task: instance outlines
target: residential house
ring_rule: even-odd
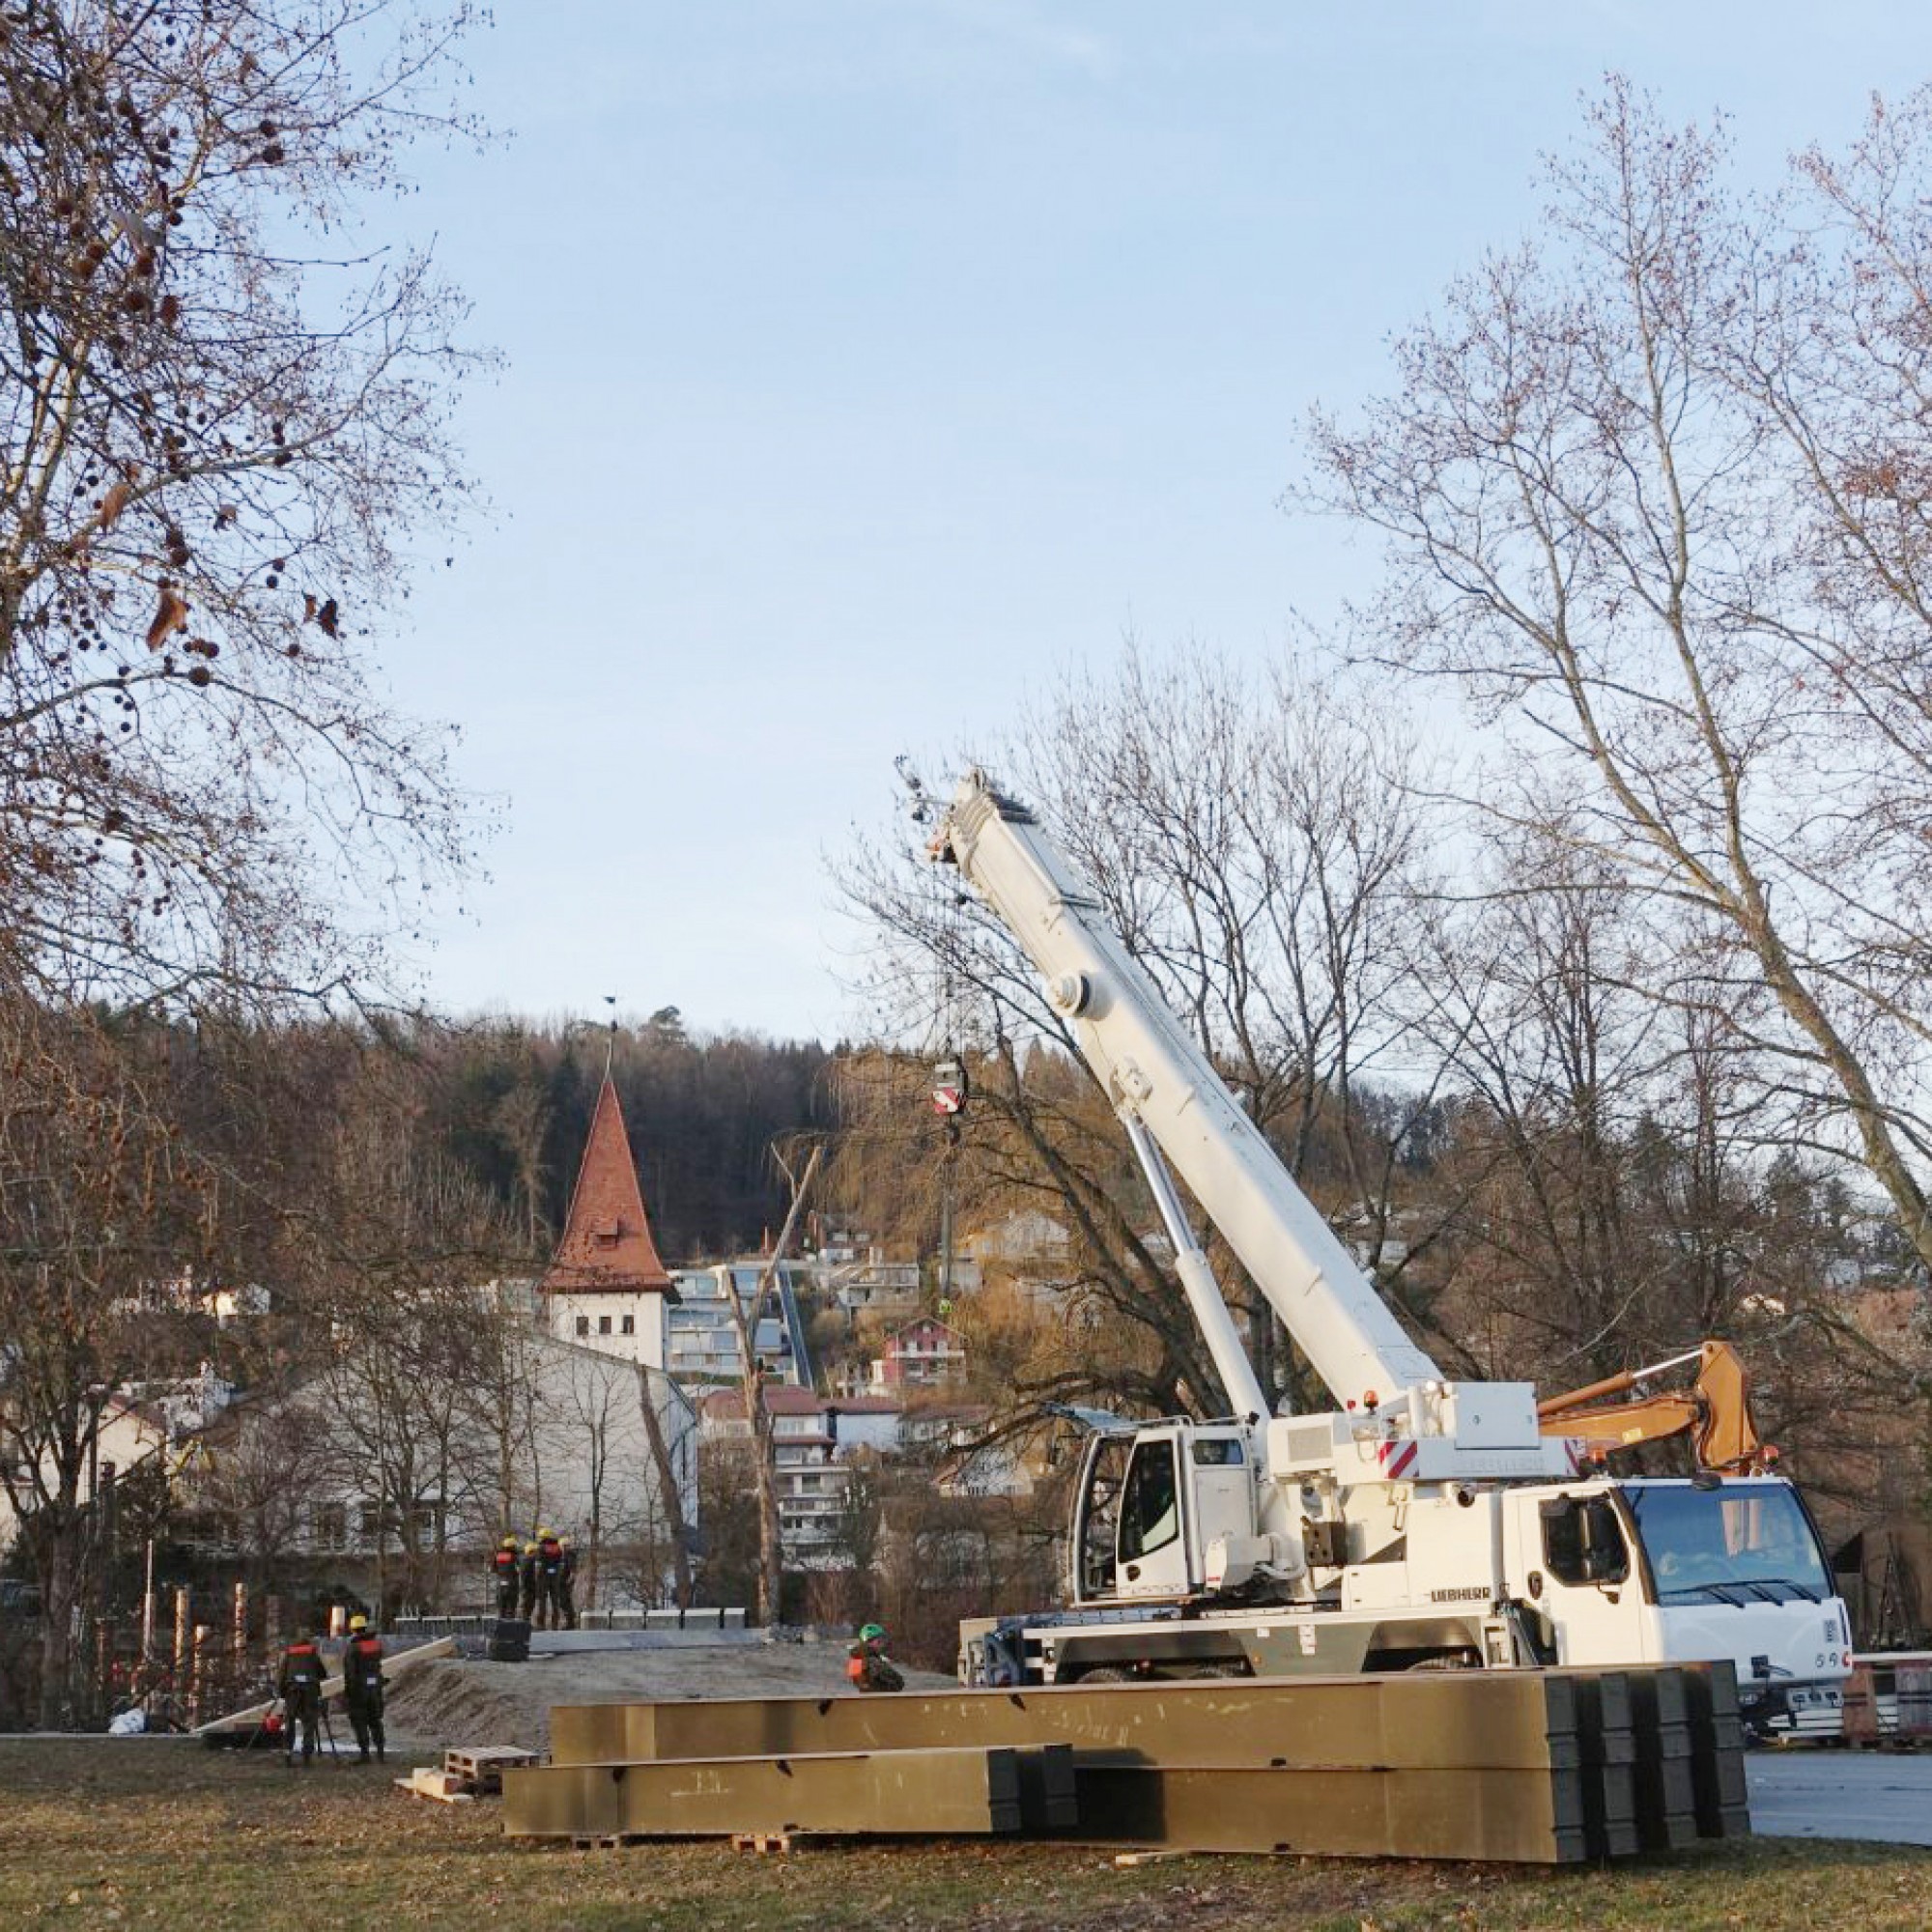
[[[834,1568],[850,1561],[841,1547],[851,1459],[857,1453],[895,1454],[900,1445],[901,1406],[896,1400],[879,1397],[827,1399],[804,1388],[767,1382],[762,1385],[764,1405],[772,1419],[772,1450],[785,1556],[795,1568]],[[719,1389],[704,1400],[701,1432],[709,1439],[745,1438],[750,1433],[742,1389]]]
[[[965,1337],[950,1324],[930,1315],[887,1332],[882,1355],[870,1362],[870,1383],[875,1392],[931,1388],[963,1379],[967,1358]]]
[[[962,1237],[954,1266],[955,1284],[969,1271],[974,1284],[1000,1285],[1009,1290],[1018,1303],[1038,1313],[1058,1315],[1078,1275],[1073,1240],[1065,1224],[1037,1208],[1024,1208],[970,1230]]]
[[[93,1411],[92,1438],[81,1438],[86,1460],[75,1499],[82,1510],[89,1509],[116,1481],[158,1459],[164,1468],[173,1466],[188,1435],[185,1418],[199,1415],[202,1400],[213,1401],[201,1387],[203,1377],[177,1382],[144,1384],[138,1389],[99,1389],[99,1407]],[[0,1556],[8,1551],[19,1533],[20,1520],[14,1507],[13,1487],[17,1487],[30,1512],[59,1488],[58,1464],[44,1457],[37,1480],[31,1462],[14,1469],[14,1485],[0,1481]]]
[[[812,1379],[798,1294],[810,1278],[807,1264],[784,1261],[774,1266],[765,1260],[746,1259],[705,1267],[676,1271],[677,1301],[666,1309],[664,1367],[692,1391],[742,1381],[743,1362],[729,1297],[735,1294],[748,1326],[754,1326],[752,1347],[771,1381],[808,1387]],[[753,1325],[751,1312],[762,1286],[765,1293]]]

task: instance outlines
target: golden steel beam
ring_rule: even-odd
[[[1279,1852],[1346,1857],[1406,1857],[1545,1863],[1571,1863],[1588,1857],[1581,1771],[1467,1769],[1338,1770],[1083,1765],[1079,1768],[1081,1840],[1197,1851]]]
[[[1577,1690],[1569,1674],[1523,1671],[1267,1680],[1201,1680],[1155,1684],[796,1698],[677,1701],[554,1707],[551,1714],[552,1753],[557,1764],[936,1747],[1025,1746],[1059,1741],[1091,1749],[1129,1750],[1166,1766],[1527,1769],[1575,1768],[1579,1762]]]
[[[1693,1748],[1692,1764],[1698,1832],[1704,1837],[1731,1837],[1750,1834],[1743,1726],[1733,1663],[1727,1661],[1685,1667],[1683,1675],[1689,1702]]]
[[[1073,1747],[1081,1796],[1076,1834],[1085,1840],[1217,1849],[1567,1861],[1577,1857],[1618,1858],[1747,1830],[1735,1690],[1727,1667],[1703,1670],[1485,1672],[1305,1680],[1215,1680],[1129,1686],[554,1707],[551,1726],[558,1770],[740,1759]],[[1026,1829],[1068,1831],[1040,1785],[1026,1804]],[[618,1834],[587,1810],[571,1834]]]
[[[929,1749],[834,1755],[810,1754],[511,1769],[504,1774],[504,1832],[511,1836],[601,1837],[823,1833],[985,1835],[1015,1833],[1022,1826],[1022,1783],[1015,1750]]]

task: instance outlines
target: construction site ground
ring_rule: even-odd
[[[828,1693],[844,1689],[841,1647],[738,1640],[711,1647],[578,1651],[508,1665],[445,1658],[423,1662],[391,1690],[391,1757],[384,1767],[326,1759],[305,1772],[261,1751],[213,1750],[185,1738],[0,1738],[0,1925],[185,1927],[254,1932],[311,1927],[460,1928],[515,1923],[548,1931],[785,1932],[869,1925],[1034,1932],[1071,1926],[1116,1932],[1252,1932],[1260,1924],[1368,1932],[1447,1932],[1447,1928],[1734,1928],[1776,1932],[1856,1923],[1861,1930],[1932,1925],[1932,1853],[1898,1846],[1759,1839],[1612,1871],[1353,1862],[1292,1858],[1169,1859],[1122,1869],[1095,1848],[992,1842],[809,1843],[788,1854],[752,1854],[708,1841],[576,1852],[504,1840],[498,1800],[449,1805],[403,1795],[390,1779],[454,1747],[547,1746],[549,1705],[568,1701]],[[1806,1754],[1817,1774],[1932,1791],[1932,1755],[1860,1770],[1833,1763]],[[1805,1821],[1871,1808],[1824,1785]],[[942,1688],[947,1678],[909,1672],[914,1688]],[[1800,1802],[1786,1774],[1778,1802]]]
[[[398,1677],[387,1702],[390,1727],[399,1738],[427,1748],[465,1744],[515,1745],[537,1750],[549,1748],[548,1708],[553,1704],[600,1701],[830,1694],[846,1690],[846,1648],[836,1642],[771,1642],[753,1635],[735,1642],[658,1648],[582,1650],[533,1655],[526,1663],[502,1663],[453,1658],[432,1660]],[[952,1678],[906,1669],[911,1689],[951,1689]]]
[[[1673,1927],[1673,1932],[1788,1932],[1853,1923],[1863,1931],[1932,1924],[1932,1858],[1920,1850],[1754,1840],[1633,1869],[1554,1871],[1277,1859],[1178,1859],[1119,1870],[1105,1852],[1070,1847],[972,1843],[822,1844],[763,1856],[698,1841],[594,1851],[531,1848],[503,1840],[495,1801],[452,1806],[407,1798],[389,1783],[399,1767],[325,1762],[304,1773],[259,1754],[210,1750],[184,1739],[0,1740],[0,1925],[208,1927],[208,1932],[292,1932],[304,1927],[460,1928],[503,1924],[574,1932],[650,1927],[669,1932],[769,1932],[873,1925],[1034,1932],[1070,1926],[1119,1932],[1252,1932],[1261,1925],[1338,1932],[1447,1932],[1447,1928]]]

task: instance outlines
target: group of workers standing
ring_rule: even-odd
[[[383,1640],[369,1626],[365,1615],[351,1617],[342,1663],[342,1702],[363,1763],[370,1760],[372,1744],[377,1761],[385,1757],[384,1652]],[[283,1705],[282,1734],[285,1756],[292,1762],[298,1750],[306,1769],[320,1747],[320,1729],[325,1720],[324,1688],[328,1674],[320,1646],[313,1634],[298,1634],[284,1650],[277,1687]]]
[[[570,1541],[540,1526],[534,1539],[521,1543],[513,1534],[504,1534],[491,1560],[491,1575],[496,1588],[497,1614],[502,1618],[522,1617],[539,1628],[577,1629],[578,1618],[574,1596],[577,1557]]]
[[[554,1629],[578,1627],[574,1597],[575,1554],[568,1540],[540,1527],[535,1538],[521,1545],[514,1535],[505,1535],[490,1560],[499,1617],[522,1616]],[[362,1762],[385,1757],[384,1644],[364,1614],[352,1615],[342,1663],[342,1702]],[[298,1751],[306,1769],[320,1748],[320,1731],[326,1720],[324,1690],[328,1672],[316,1636],[302,1632],[283,1652],[277,1688],[283,1706],[282,1734],[284,1752],[292,1763]],[[848,1652],[847,1678],[862,1692],[897,1691],[905,1681],[886,1654],[887,1633],[879,1624],[867,1623]]]

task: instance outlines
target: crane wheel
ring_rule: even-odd
[[[1132,1672],[1125,1667],[1109,1665],[1094,1667],[1083,1672],[1078,1681],[1080,1685],[1103,1685],[1125,1684],[1135,1681]]]

